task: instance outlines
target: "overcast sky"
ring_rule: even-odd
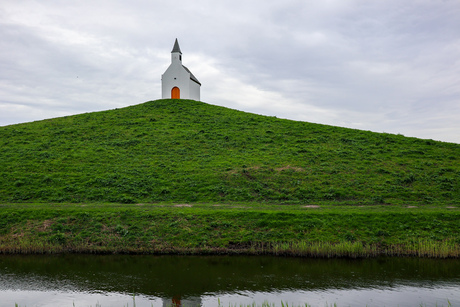
[[[372,1],[324,0],[318,1],[296,0],[205,0],[185,1],[129,0],[92,0],[64,1],[0,0],[0,126],[88,112],[118,108],[161,98],[161,76],[169,65],[174,40],[178,37],[184,63],[201,82],[201,100],[208,103],[254,113],[304,121],[460,143],[460,0],[396,0]]]

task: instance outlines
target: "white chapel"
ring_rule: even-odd
[[[174,46],[171,53],[171,63],[162,76],[162,99],[183,99],[200,100],[200,90],[201,84],[196,77],[192,74],[188,68],[182,65],[182,53],[179,46],[177,38],[176,38]]]

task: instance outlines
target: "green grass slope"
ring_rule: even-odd
[[[280,119],[252,114],[189,100],[157,100],[126,108],[51,119],[31,123],[0,127],[0,202],[107,202],[128,203],[169,201],[174,202],[257,202],[301,204],[329,203],[352,204],[460,204],[460,145],[421,139]]]

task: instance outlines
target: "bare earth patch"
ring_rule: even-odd
[[[42,222],[44,223],[42,225],[38,227],[38,231],[42,232],[44,231],[48,228],[53,224],[53,221],[49,219],[46,220]]]
[[[419,208],[416,206],[407,206],[407,208]]]
[[[192,207],[192,205],[188,204],[176,204],[178,205],[174,205],[174,207]]]
[[[308,205],[304,206],[304,208],[320,208],[320,206],[318,205]]]
[[[458,207],[452,206],[448,206],[446,208],[451,209],[455,209]]]
[[[279,168],[276,168],[276,171],[291,170],[296,171],[294,172],[299,172],[304,171],[304,169],[300,167],[293,167],[289,165],[287,165],[287,166]]]

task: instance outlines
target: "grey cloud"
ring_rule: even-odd
[[[458,118],[460,62],[460,4],[455,1],[327,1],[307,2],[298,0],[282,1],[211,1],[207,0],[166,2],[162,1],[81,1],[63,4],[59,1],[36,2],[24,0],[3,4],[0,16],[0,110],[11,114],[0,118],[0,125],[22,120],[18,112],[31,109],[42,118],[113,108],[136,103],[160,97],[160,77],[169,63],[169,55],[174,39],[178,36],[184,56],[184,62],[203,83],[202,95],[209,103],[235,107],[257,113],[376,131],[385,131],[420,137],[460,142]],[[252,97],[246,100],[244,95],[231,96],[239,91]],[[270,106],[256,99],[270,100]]]

